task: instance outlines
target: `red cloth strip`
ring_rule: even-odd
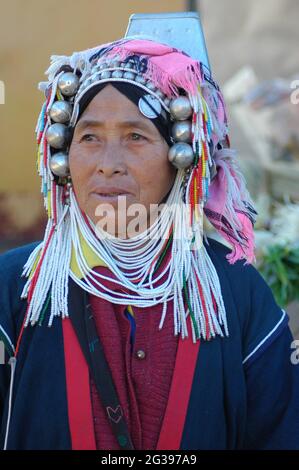
[[[70,319],[62,319],[65,357],[67,396],[69,423],[71,438],[72,450],[96,450],[96,446],[93,421],[90,390],[89,375],[89,370],[71,323]]]
[[[184,429],[184,426],[187,413],[197,359],[199,351],[200,341],[197,341],[194,345],[189,328],[188,332],[189,336],[183,340],[180,335],[174,371],[171,386],[169,398],[159,438],[156,450],[179,450]],[[189,315],[187,322],[191,320]]]

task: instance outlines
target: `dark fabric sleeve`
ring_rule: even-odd
[[[242,260],[230,266],[225,257],[229,250],[219,244],[212,241],[210,245],[218,256],[216,261],[220,263],[224,270],[226,279],[229,283],[238,314],[242,344],[242,360],[246,384],[247,402],[247,414],[244,447],[248,449],[299,449],[299,362],[294,350],[294,340],[288,326],[288,315],[275,301],[272,291],[253,265],[244,265]]]
[[[281,333],[258,358],[245,368],[248,401],[245,449],[299,449],[299,362],[294,350],[293,336],[287,326]]]
[[[288,326],[288,315],[276,302],[271,290],[262,277],[253,266],[247,266],[250,300],[249,309],[244,317],[243,330],[243,364],[246,382],[247,394],[247,412],[245,448],[252,449],[299,449],[299,365],[292,360],[292,345],[294,340]]]
[[[250,264],[244,264],[244,259],[230,265],[225,256],[231,251],[226,247],[214,240],[209,239],[209,244],[208,251],[215,265],[221,281],[229,284],[232,297],[238,313],[238,320],[240,327],[240,332],[242,339],[243,359],[244,363],[248,364],[253,361],[256,357],[278,337],[288,322],[288,316],[275,301],[273,294],[271,290],[263,278],[254,266]]]
[[[248,308],[243,318],[243,364],[247,366],[259,357],[282,332],[288,324],[289,319],[287,314],[276,302],[271,290],[263,278],[253,266],[246,266],[248,278],[248,287],[250,299],[248,304]]]
[[[243,331],[243,366],[246,379],[247,395],[247,420],[246,427],[245,448],[252,449],[299,449],[299,365],[293,359],[294,354],[292,347],[294,339],[288,326],[288,315],[275,301],[272,291],[258,272],[252,266],[248,266],[250,298],[250,309],[244,318]]]
[[[4,420],[3,415],[4,406],[7,395],[8,389],[9,389],[10,373],[10,368],[8,364],[1,364],[0,367],[0,430],[3,429],[3,425],[2,420]]]
[[[22,269],[32,250],[36,247],[37,243],[33,243],[8,251],[0,256],[0,341],[4,344],[5,352],[5,364],[0,364],[0,425],[2,421],[3,407],[7,396],[10,379],[10,367],[8,363],[9,358],[14,355],[18,331],[24,315],[26,301],[20,299],[25,280],[21,278]]]

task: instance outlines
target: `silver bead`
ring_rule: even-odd
[[[105,71],[101,73],[101,79],[109,79],[111,76],[111,72],[109,71]]]
[[[194,157],[193,151],[192,147],[188,144],[187,143],[179,142],[170,147],[168,154],[168,158],[169,160],[176,168],[181,169],[185,168],[191,165],[193,161]]]
[[[123,75],[124,78],[130,80],[134,80],[135,78],[135,74],[132,72],[125,72]]]
[[[99,67],[99,70],[103,70],[107,68],[108,68],[108,67],[107,63],[103,62],[105,63],[101,63],[98,67]]]
[[[48,142],[50,146],[56,149],[60,149],[64,147],[65,147],[66,143],[67,145],[69,133],[67,126],[63,124],[59,123],[56,123],[51,125],[48,129],[46,133],[46,137]]]
[[[135,79],[136,82],[141,84],[145,84],[146,82],[145,78],[143,76],[139,75],[137,75]]]
[[[183,96],[181,96],[171,100],[170,105],[170,112],[173,118],[177,120],[185,120],[189,118],[191,116],[192,112],[192,108],[190,102],[188,98]]]
[[[123,76],[123,72],[120,70],[116,70],[112,72],[112,78],[122,78]]]
[[[143,350],[138,350],[136,354],[136,357],[139,359],[145,359],[146,355],[145,351]]]
[[[72,113],[72,107],[70,103],[66,101],[60,101],[61,100],[54,102],[54,103],[51,108],[49,113],[50,117],[54,122],[59,123],[65,123],[69,121],[71,117]]]
[[[180,142],[191,142],[192,138],[191,126],[191,122],[189,121],[178,121],[176,122],[175,122],[172,128],[172,136],[175,141]]]
[[[58,82],[58,86],[61,92],[64,96],[73,96],[77,91],[79,87],[79,79],[77,75],[72,73],[73,72],[66,72],[59,78]]]
[[[60,177],[64,177],[68,175],[69,173],[68,155],[63,152],[59,152],[55,154],[50,158],[49,166],[53,174]]]

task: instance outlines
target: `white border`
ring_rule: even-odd
[[[255,353],[267,340],[277,329],[282,322],[286,316],[286,314],[285,310],[282,309],[283,314],[282,317],[276,325],[267,335],[255,348],[243,361],[242,363],[244,364],[249,360],[251,356],[255,354]]]
[[[3,332],[4,335],[8,341],[14,353],[15,353],[15,348],[11,340],[6,332],[0,324],[0,328],[1,332]]]

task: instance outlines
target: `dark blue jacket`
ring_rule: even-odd
[[[293,339],[288,326],[288,315],[275,303],[271,291],[252,265],[244,266],[242,261],[230,266],[226,259],[227,248],[210,239],[207,249],[219,276],[228,319],[229,338],[218,337],[210,341],[202,341],[198,354],[191,392],[181,440],[180,449],[299,449],[299,362],[294,350]],[[21,343],[12,392],[11,415],[7,445],[8,449],[72,449],[68,411],[62,320],[56,317],[52,327],[48,328],[46,320],[41,326],[26,327]],[[0,257],[0,338],[5,343],[6,361],[13,355],[18,335],[25,315],[26,301],[19,298],[26,279],[21,278],[22,267],[36,244],[31,244],[9,251]],[[1,449],[4,443],[9,405],[10,365],[0,365],[0,399]],[[76,295],[81,296],[81,288],[75,285]]]

